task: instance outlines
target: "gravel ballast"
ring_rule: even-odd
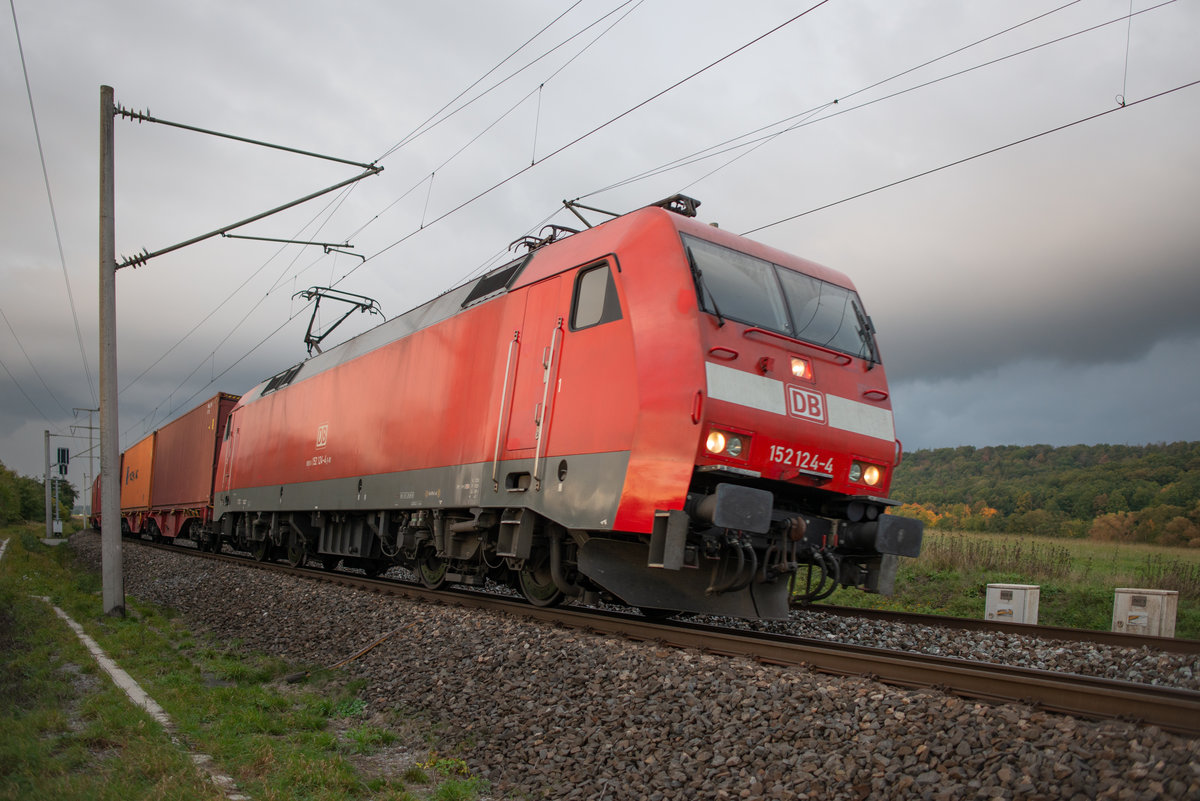
[[[643,799],[1122,799],[1200,798],[1199,741],[1123,722],[1096,722],[1045,713],[1019,705],[994,706],[932,692],[897,689],[867,679],[832,677],[537,624],[497,614],[394,598],[126,544],[123,550],[126,593],[142,600],[170,606],[215,637],[307,665],[332,665],[392,631],[397,633],[342,669],[367,683],[362,697],[373,712],[419,713],[435,724],[439,741],[457,748],[474,773],[492,781],[494,798]],[[1157,661],[1165,654],[1109,654],[1088,643],[1006,644],[1010,656],[1024,647],[1030,667],[1097,662],[1131,664],[1142,680],[1186,681],[1195,664]],[[888,638],[931,639],[939,650],[952,648],[960,633],[919,634],[863,621],[805,621],[825,632],[807,635],[837,639],[878,627],[876,646],[890,647]],[[76,535],[71,542],[83,562],[99,569],[99,536],[90,532]],[[970,638],[966,648],[982,654],[983,645]]]

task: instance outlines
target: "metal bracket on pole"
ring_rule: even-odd
[[[355,246],[345,243],[330,243],[266,237],[222,233],[221,236],[225,238],[293,244],[316,246],[323,247],[325,254],[338,253],[343,255],[354,256],[366,261],[366,257],[360,254],[347,252],[342,248],[351,249]]]
[[[150,259],[219,235],[225,235],[231,230],[301,204],[380,172],[385,169],[373,163],[363,163],[224,133],[151,117],[148,111],[144,113],[129,110],[117,105],[112,108],[112,116],[118,116],[139,122],[150,122],[278,150],[363,168],[361,174],[262,213],[193,238],[175,245],[152,252],[145,250],[117,264],[117,268],[142,266]],[[348,245],[332,245],[329,247],[348,247]]]
[[[272,209],[168,247],[152,252],[144,251],[117,264],[117,268],[142,266],[150,259],[214,237],[306,202],[380,172],[384,169],[374,166],[353,177]]]

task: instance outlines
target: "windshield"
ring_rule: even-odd
[[[701,308],[705,311],[868,360],[877,361],[872,327],[855,292],[722,246],[684,235],[683,239],[695,273]]]

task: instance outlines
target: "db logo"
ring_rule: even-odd
[[[793,416],[822,424],[826,423],[825,399],[821,393],[793,386],[788,386],[789,412]]]
[[[328,436],[328,424],[322,424],[317,428],[316,444],[316,448],[320,449],[326,447]]]

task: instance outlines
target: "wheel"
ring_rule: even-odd
[[[262,540],[252,543],[252,553],[253,557],[256,561],[263,562],[267,561],[271,550],[271,545],[269,539],[264,537]]]
[[[220,538],[218,533],[210,527],[204,527],[200,529],[200,535],[197,541],[197,547],[201,552],[220,553]]]
[[[564,594],[555,584],[551,574],[548,555],[543,555],[541,560],[535,564],[529,560],[518,573],[518,583],[520,590],[524,596],[532,605],[540,607],[551,607],[560,604],[564,598]]]
[[[448,564],[437,557],[436,552],[433,547],[425,547],[418,558],[417,573],[423,585],[430,589],[439,589],[445,584]]]
[[[327,571],[334,571],[337,567],[341,560],[341,557],[336,555],[322,555],[321,560],[322,568]]]
[[[289,534],[286,555],[286,560],[288,565],[294,568],[300,567],[304,565],[307,557],[306,544],[301,534],[293,528]]]

